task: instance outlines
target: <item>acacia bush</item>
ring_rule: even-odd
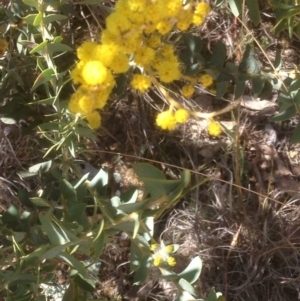
[[[138,200],[138,187],[133,187],[117,196],[109,197],[107,191],[110,184],[107,170],[101,169],[94,175],[84,172],[77,160],[85,156],[85,140],[97,140],[95,130],[101,126],[100,110],[108,104],[110,99],[129,93],[138,94],[142,102],[146,93],[157,90],[166,104],[156,115],[156,124],[160,130],[170,131],[190,118],[209,119],[208,132],[211,136],[220,136],[223,130],[216,117],[232,110],[239,105],[246,86],[250,84],[255,97],[268,97],[274,88],[280,90],[280,114],[272,119],[280,121],[298,114],[299,79],[281,80],[278,75],[281,63],[279,52],[274,63],[270,62],[272,70],[262,70],[254,52],[257,48],[250,44],[246,45],[241,61],[237,64],[227,61],[226,45],[221,41],[216,42],[210,54],[196,29],[203,25],[212,8],[207,2],[172,0],[118,0],[105,20],[106,27],[94,41],[83,41],[77,48],[63,33],[77,16],[76,7],[66,1],[42,0],[15,0],[1,7],[3,37],[0,41],[1,71],[1,85],[3,122],[11,124],[30,118],[28,133],[33,136],[38,132],[41,150],[39,161],[25,171],[19,171],[18,175],[26,181],[35,181],[39,183],[38,193],[21,189],[18,193],[18,204],[13,204],[1,215],[1,251],[0,292],[8,300],[47,300],[41,284],[54,284],[55,269],[60,262],[70,267],[70,284],[62,300],[90,300],[97,282],[89,276],[89,268],[98,261],[106,245],[121,231],[126,232],[130,240],[130,269],[133,274],[133,284],[141,284],[149,278],[169,280],[178,289],[177,300],[201,300],[193,285],[200,276],[202,263],[197,255],[181,273],[175,273],[173,267],[177,262],[173,255],[180,246],[172,244],[167,245],[154,239],[154,222],[189,189],[190,172],[183,170],[177,180],[168,180],[163,172],[149,164],[138,163],[132,168],[143,185],[143,198]],[[200,86],[207,89],[219,99],[233,91],[233,99],[230,104],[211,113],[196,112],[182,102],[193,97],[195,89]],[[258,2],[247,2],[254,25],[259,23]],[[241,1],[228,1],[233,14],[238,17],[241,12]],[[204,300],[224,300],[222,294],[211,289]],[[291,141],[299,141],[298,126]],[[226,2],[217,0],[217,7],[226,7]],[[279,25],[284,20],[294,17],[286,14],[279,21]],[[69,54],[76,51],[76,57]],[[90,3],[83,0],[82,5]]]

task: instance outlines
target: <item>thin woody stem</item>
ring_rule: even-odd
[[[241,102],[241,98],[239,98],[228,105],[222,109],[213,112],[207,113],[202,112],[198,111],[194,112],[195,111],[190,111],[190,114],[195,117],[206,119],[212,119],[212,118],[230,111],[237,107]],[[183,108],[183,106],[173,98],[170,94],[163,86],[159,84],[155,78],[152,78],[152,80],[158,89],[169,103],[172,106],[178,109]]]

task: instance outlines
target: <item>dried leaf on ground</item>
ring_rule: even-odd
[[[241,106],[252,110],[259,111],[266,109],[266,108],[275,107],[277,106],[277,104],[271,101],[267,100],[262,100],[254,98],[255,97],[245,95],[241,101]]]

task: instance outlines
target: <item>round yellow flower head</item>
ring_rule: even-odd
[[[147,3],[147,1],[145,0],[126,0],[127,4],[129,10],[135,12],[142,12],[146,9]]]
[[[93,85],[102,84],[106,82],[107,81],[111,81],[112,75],[110,71],[99,61],[88,61],[84,66],[82,70],[82,77],[86,84],[89,85]]]
[[[178,17],[178,20],[176,24],[177,28],[182,31],[183,31],[187,30],[192,23],[193,21],[193,13],[191,9],[185,9],[184,11],[183,9]]]
[[[189,112],[187,110],[183,109],[180,109],[175,112],[175,119],[177,123],[184,123],[188,120],[189,116]]]
[[[175,17],[179,14],[180,14],[182,6],[183,5],[182,0],[167,0],[166,3],[166,12],[169,18],[170,17]]]
[[[203,15],[201,16],[205,17],[210,13],[211,9],[208,3],[204,2],[201,2],[197,4],[195,8],[195,14],[198,15]]]
[[[103,108],[106,104],[108,99],[111,92],[111,88],[101,89],[101,90],[97,87],[93,87],[81,85],[71,97],[68,106],[70,112],[75,113],[87,114],[95,110],[95,109],[99,109]]]
[[[175,128],[176,124],[177,123],[173,112],[169,110],[170,111],[165,111],[158,114],[156,118],[156,124],[160,127],[165,130],[172,130]]]
[[[165,44],[161,47],[160,51],[163,56],[168,57],[173,56],[174,54],[175,49],[174,49],[173,45],[169,44]]]
[[[83,95],[79,100],[79,105],[82,112],[86,114],[92,111],[94,106],[94,101],[92,97],[89,96],[91,95]]]
[[[202,75],[199,79],[200,83],[205,87],[207,88],[208,87],[212,85],[213,83],[213,79],[210,75],[206,74],[204,75]]]
[[[106,67],[110,68],[113,72],[118,73],[122,73],[126,72],[129,68],[129,60],[126,54],[122,53],[122,46],[121,46],[116,43],[115,43],[109,42],[111,43],[101,43],[103,44],[97,46],[96,50],[94,51],[97,55],[97,59],[95,60],[100,60]]]
[[[95,52],[97,48],[98,44],[94,42],[88,41],[86,41],[77,48],[77,56],[80,60],[85,61],[96,59],[97,59],[95,56]]]
[[[101,118],[100,114],[96,111],[92,111],[94,112],[87,113],[86,116],[87,120],[89,124],[92,129],[96,129],[100,127],[101,123]]]
[[[158,21],[162,19],[163,16],[164,18],[164,12],[162,7],[160,6],[162,5],[156,5],[161,1],[157,1],[158,3],[151,3],[147,5],[147,10],[145,16],[147,22],[152,22],[153,24],[157,24]]]
[[[194,24],[198,26],[202,25],[204,23],[205,19],[203,16],[204,15],[198,15],[194,14],[193,19],[192,19]]]
[[[82,70],[84,66],[84,62],[81,61],[77,63],[75,67],[71,72],[71,77],[75,85],[76,84],[80,84],[84,83],[84,81],[82,75]]]
[[[81,93],[79,92],[78,94],[78,89],[71,97],[69,102],[68,104],[68,108],[71,113],[75,114],[80,113],[84,113],[81,108],[80,104],[79,103],[81,97]]]
[[[161,43],[161,38],[157,35],[153,34],[149,37],[148,41],[148,45],[153,48],[157,48]]]
[[[106,26],[109,31],[113,34],[117,36],[122,35],[122,33],[128,31],[132,26],[131,22],[123,15],[119,12],[113,12],[115,13],[111,13],[106,19]]]
[[[135,74],[132,79],[131,83],[130,83],[133,88],[137,90],[138,90],[143,93],[144,92],[151,86],[151,82],[150,78],[144,75],[136,74]]]
[[[130,66],[129,65],[129,60],[127,56],[125,54],[121,53],[119,55],[115,57],[115,58],[111,64],[110,66],[111,70],[118,74],[127,72]]]
[[[216,137],[220,135],[222,132],[222,128],[220,124],[220,123],[213,121],[208,125],[208,131],[209,135]]]
[[[103,30],[100,37],[101,39],[102,44],[114,44],[114,42],[120,37],[118,36],[117,36],[112,33],[107,29]]]
[[[95,100],[94,103],[94,108],[97,109],[102,109],[106,104],[109,98],[112,88],[110,87],[101,91],[97,91],[93,92]]]
[[[4,55],[8,48],[8,44],[6,40],[4,39],[0,39],[0,57],[2,57]]]
[[[161,34],[164,35],[170,32],[172,28],[171,24],[167,20],[163,20],[159,22],[156,27],[157,31]]]
[[[193,23],[198,26],[203,24],[205,20],[205,18],[209,13],[211,10],[211,9],[208,3],[204,2],[201,2],[196,5],[193,17]]]
[[[189,98],[194,94],[195,90],[193,85],[186,85],[184,86],[183,86],[181,91],[183,96],[187,98]]]
[[[149,65],[154,58],[155,56],[155,52],[152,48],[148,47],[141,47],[135,52],[134,56],[134,60],[136,63],[136,64],[144,66],[147,65]]]
[[[181,75],[181,73],[179,67],[179,63],[177,62],[167,61],[163,61],[165,62],[161,62],[157,68],[157,72],[160,79],[162,81],[166,83],[169,83],[175,80],[179,80]]]
[[[149,25],[148,23],[146,28],[144,28],[144,33],[148,35],[149,34],[155,33],[154,32],[156,29],[156,24],[154,24],[150,23]]]
[[[134,32],[122,40],[122,51],[127,54],[131,54],[130,55],[136,51],[141,47],[141,33],[139,32]]]

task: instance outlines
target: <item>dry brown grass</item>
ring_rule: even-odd
[[[194,256],[199,255],[202,259],[204,264],[201,279],[200,293],[206,293],[212,286],[225,294],[228,300],[297,300],[299,291],[299,280],[300,260],[299,256],[300,236],[300,221],[299,200],[289,201],[279,210],[275,204],[271,204],[268,210],[259,215],[253,204],[247,205],[247,215],[244,221],[241,214],[229,212],[228,199],[210,189],[207,194],[203,189],[197,196],[193,195],[188,201],[187,207],[173,212],[167,223],[162,239],[181,245],[177,255],[180,271]]]

